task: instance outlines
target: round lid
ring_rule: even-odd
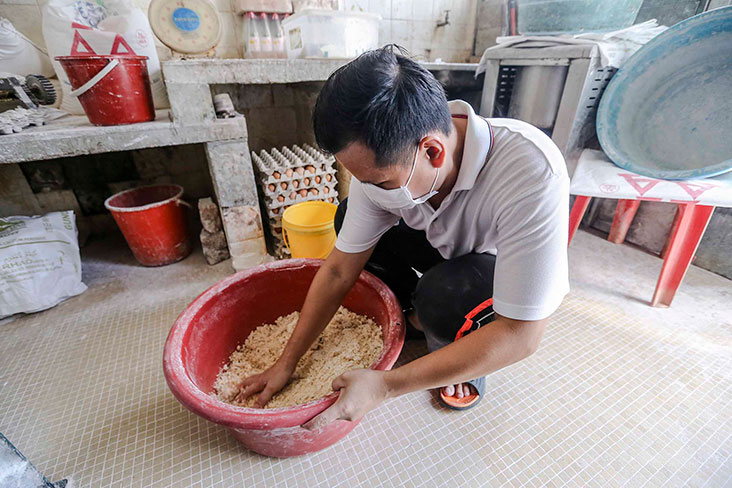
[[[221,36],[221,20],[215,5],[208,0],[152,0],[149,6],[148,15],[152,29],[161,42],[176,52],[191,54],[202,53],[210,50],[216,46]]]

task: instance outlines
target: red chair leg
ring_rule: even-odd
[[[695,204],[678,204],[678,222],[673,229],[668,242],[667,251],[654,295],[651,302],[651,306],[670,306],[676,292],[692,260],[710,219],[715,207]]]
[[[630,227],[640,205],[640,200],[632,200],[622,199],[618,201],[613,221],[608,238],[609,241],[618,244],[623,243]]]
[[[668,252],[669,247],[671,243],[671,238],[675,233],[679,223],[681,214],[681,211],[678,205],[677,206],[673,222],[670,230],[666,240],[660,254],[661,259],[665,259]]]
[[[587,196],[576,196],[575,200],[570,213],[569,222],[569,228],[568,245],[571,243],[572,239],[578,228],[592,197]]]

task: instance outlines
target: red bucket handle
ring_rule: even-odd
[[[88,81],[78,88],[73,90],[69,93],[71,96],[78,97],[85,93],[100,81],[116,67],[119,63],[119,59],[113,59],[95,75],[91,78]]]

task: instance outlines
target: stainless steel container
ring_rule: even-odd
[[[568,66],[549,66],[537,65],[535,66],[523,66],[517,71],[509,106],[508,117],[522,120],[542,129],[549,129],[553,127],[558,110],[568,70]]]

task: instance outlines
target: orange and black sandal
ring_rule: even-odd
[[[439,395],[441,403],[447,407],[454,410],[466,410],[475,407],[483,397],[485,389],[485,377],[481,377],[464,383],[472,385],[477,390],[477,394],[471,394],[462,398],[458,398],[454,396],[445,396],[443,392],[443,388],[439,388]]]

